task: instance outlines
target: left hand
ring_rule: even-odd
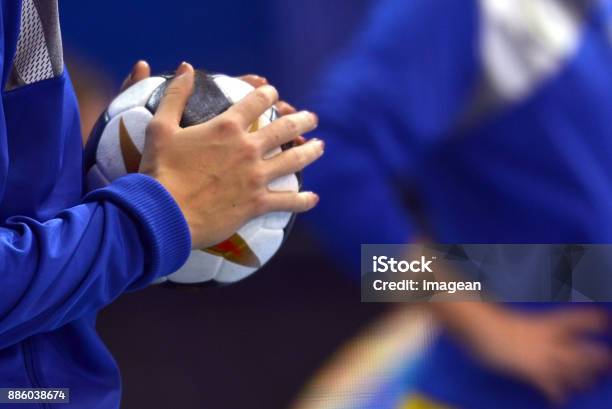
[[[122,92],[137,82],[149,77],[151,74],[151,70],[149,65],[145,60],[140,60],[134,65],[130,74],[123,82],[120,91]],[[248,83],[255,88],[257,88],[269,84],[266,78],[253,74],[248,74],[237,77],[240,79]],[[281,116],[283,116],[297,112],[297,110],[290,104],[284,101],[280,101],[275,104],[275,108],[277,109]]]
[[[149,77],[151,74],[151,70],[149,64],[143,60],[139,60],[133,67],[131,72],[128,77],[124,80],[120,89],[121,93],[137,82]],[[248,74],[237,77],[246,82],[255,88],[257,88],[268,84],[267,78],[252,74]],[[281,116],[292,114],[297,112],[296,108],[285,101],[279,101],[274,105]],[[302,136],[300,136],[294,141],[298,145],[303,145],[307,140]]]

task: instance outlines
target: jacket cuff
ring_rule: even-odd
[[[161,184],[151,177],[141,174],[130,174],[116,180],[106,187],[92,191],[83,200],[87,202],[104,200],[112,202],[129,212],[139,223],[145,238],[151,250],[151,261],[150,272],[155,278],[168,275],[176,271],[186,262],[191,250],[191,239],[189,227],[179,207],[173,198]]]

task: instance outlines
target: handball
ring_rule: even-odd
[[[98,121],[88,141],[85,152],[85,163],[87,191],[103,187],[126,174],[138,172],[140,161],[144,146],[146,129],[154,114],[167,86],[172,78],[171,74],[146,78],[133,85],[114,99]],[[184,266],[172,274],[159,280],[176,284],[231,283],[244,279],[260,269],[278,252],[289,232],[295,215],[287,212],[272,212],[252,219],[226,240],[209,248],[193,250]],[[182,116],[181,127],[187,127],[205,122],[222,113],[253,90],[252,86],[239,79],[220,74],[212,75],[197,69],[195,74],[194,89]],[[269,184],[269,189],[275,191],[300,191],[300,174],[291,174],[275,180]],[[249,129],[253,132],[268,125],[278,117],[277,111],[270,107]],[[270,157],[290,148],[289,144],[268,153],[266,157]]]

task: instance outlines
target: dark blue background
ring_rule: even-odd
[[[280,88],[286,97],[295,97],[304,92],[329,56],[349,40],[357,26],[366,16],[371,0],[300,0],[284,1],[278,0],[244,1],[235,0],[215,1],[108,0],[103,2],[73,1],[60,2],[65,45],[68,50],[93,60],[118,81],[125,76],[135,61],[145,57],[156,72],[172,69],[185,59],[208,70],[234,74],[253,72],[266,76]]]

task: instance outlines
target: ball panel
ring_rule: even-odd
[[[277,229],[268,229],[262,228],[256,232],[254,236],[249,239],[249,244],[254,252],[258,255],[262,263],[262,266],[270,260],[279,249],[283,241],[284,235],[283,230]]]
[[[88,170],[97,163],[96,155],[99,143],[104,129],[109,121],[108,111],[105,111],[98,119],[94,125],[90,135],[88,139],[84,149],[84,153],[83,164],[86,171]]]
[[[159,277],[150,284],[153,285],[159,285],[168,282],[168,278],[166,277]]]
[[[241,227],[237,232],[242,238],[248,241],[262,228],[264,221],[264,216],[260,216],[251,220]]]
[[[224,284],[229,284],[237,282],[246,278],[252,274],[257,271],[257,269],[246,267],[226,261],[222,265],[219,271],[219,274],[215,277],[215,281]]]
[[[142,107],[136,107],[122,113],[112,118],[104,130],[98,146],[96,155],[98,166],[107,179],[111,181],[128,173],[133,173],[138,171],[138,167],[144,147],[146,128],[153,116],[148,110]]]
[[[290,221],[292,217],[292,213],[288,212],[272,212],[265,215],[264,223],[262,228],[271,229],[282,229],[286,228]]]
[[[221,90],[231,103],[235,103],[241,100],[247,95],[254,90],[254,87],[247,83],[237,78],[230,77],[225,75],[217,74],[212,76],[213,79],[218,88]]]
[[[168,276],[169,281],[180,284],[189,284],[206,282],[214,279],[222,264],[224,259],[206,252],[198,250],[192,251],[186,263],[178,270],[174,273]]]
[[[263,216],[263,227],[269,229],[284,229],[289,223],[293,214],[289,212],[272,212]],[[299,192],[299,183],[297,177],[294,175],[287,175],[271,182],[268,186],[271,191],[282,191]]]
[[[255,233],[248,241],[250,248],[257,254],[261,261],[262,266],[269,261],[272,256],[276,253],[282,244],[284,235],[282,230],[278,230],[258,229]],[[221,283],[232,283],[243,279],[254,273],[257,269],[240,265],[224,260],[218,273],[214,279]]]
[[[86,178],[87,188],[89,191],[101,188],[106,186],[111,182],[105,177],[96,164],[94,164],[87,173]]]
[[[114,117],[122,112],[135,107],[144,107],[152,92],[163,83],[165,82],[165,78],[161,77],[149,77],[136,83],[123,92],[116,98],[111,103],[108,109],[108,113],[111,118]]]
[[[293,174],[287,175],[276,179],[269,183],[268,188],[273,191],[282,192],[299,192],[299,182],[297,177]]]
[[[194,77],[194,83],[192,95],[188,101],[183,113],[180,126],[185,127],[191,126],[205,122],[226,111],[232,104],[226,96],[218,87],[212,78],[203,71],[197,70]],[[155,112],[166,89],[171,79],[171,75],[153,91],[146,103],[146,108],[152,112]]]
[[[219,88],[232,104],[234,104],[242,99],[255,89],[253,86],[237,78],[231,77],[224,75],[218,74],[212,76],[216,85]],[[269,109],[261,115],[256,125],[251,129],[254,131],[262,128],[270,124],[273,120],[277,119],[277,115],[274,109]]]

